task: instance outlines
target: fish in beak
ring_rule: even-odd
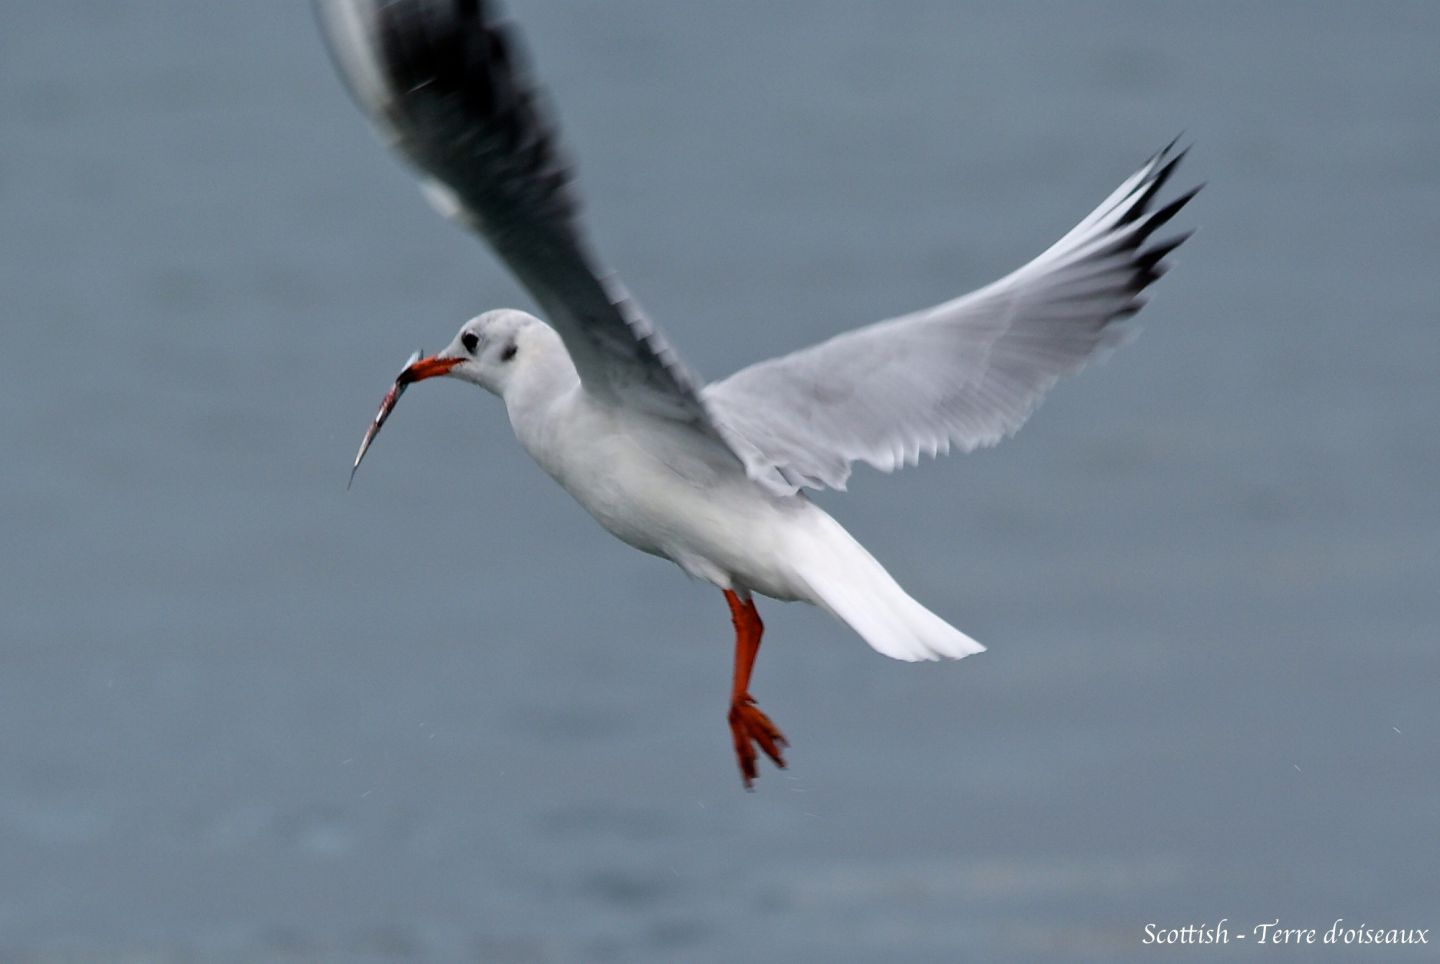
[[[362,461],[372,442],[397,404],[400,397],[411,383],[433,377],[444,375],[463,360],[462,358],[446,358],[438,356],[422,357],[422,352],[416,351],[407,360],[405,365],[384,397],[376,414],[365,434],[355,459],[347,486],[348,490]]]

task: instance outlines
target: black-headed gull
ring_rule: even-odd
[[[574,184],[538,95],[519,60],[515,36],[477,0],[315,0],[332,53],[355,98],[392,145],[422,171],[425,192],[442,212],[483,235],[536,300],[549,322],[515,309],[491,310],[467,322],[443,352],[407,363],[367,433],[356,466],[404,387],[439,374],[469,381],[501,397],[524,449],[611,533],[637,549],[665,558],[724,592],[736,631],[734,675],[728,718],[744,784],[756,778],[757,746],[780,767],[785,739],[749,694],[749,679],[763,629],[752,594],[815,604],[848,625],[878,652],[902,660],[959,659],[985,648],[911,598],[846,530],[804,495],[801,488],[842,488],[856,460],[887,471],[939,453],[991,445],[1017,430],[1060,376],[1077,370],[1099,349],[1117,341],[1120,320],[1140,309],[1140,292],[1164,271],[1160,261],[1186,237],[1151,238],[1196,192],[1157,207],[1156,198],[1180,159],[1170,146],[1153,157],[1057,243],[1028,264],[991,285],[938,306],[845,333],[808,349],[753,365],[717,383],[701,384],[592,253],[580,232]]]

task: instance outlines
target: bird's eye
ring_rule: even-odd
[[[461,339],[462,344],[466,351],[472,354],[475,352],[479,340],[477,335],[473,332],[468,331],[462,334]]]
[[[516,355],[518,350],[515,343],[511,343],[506,346],[501,355],[501,360],[507,362],[513,359]]]

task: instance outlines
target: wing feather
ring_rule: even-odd
[[[566,343],[587,391],[615,402],[695,424],[712,435],[696,380],[616,279],[599,267],[581,233],[573,179],[538,89],[531,83],[512,30],[492,16],[481,0],[314,0],[337,66],[354,96],[392,145],[425,173],[424,191],[438,209],[481,234],[531,293]]]
[[[1183,157],[1172,144],[1152,158],[1059,241],[1028,264],[991,285],[941,305],[845,333],[807,349],[756,364],[706,388],[703,393],[713,419],[755,477],[782,477],[788,487],[843,488],[855,461],[887,471],[957,448],[964,452],[993,444],[1020,428],[1058,378],[1081,368],[1095,353],[1124,337],[1121,322],[1143,306],[1142,291],[1165,272],[1164,258],[1189,235],[1151,242],[1152,235],[1182,209],[1198,188],[1154,210],[1152,205]]]

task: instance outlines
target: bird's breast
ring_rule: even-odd
[[[691,574],[727,587],[734,581],[784,599],[787,594],[782,569],[787,528],[809,503],[799,497],[776,498],[748,479],[741,464],[719,443],[686,424],[639,413],[607,409],[571,399],[551,413],[549,427],[516,432],[534,459],[609,532],[637,549],[675,561]]]
[[[708,440],[680,424],[644,415],[590,411],[571,419],[559,433],[565,440],[536,460],[608,530],[629,544],[646,551],[668,556],[667,548],[684,539],[697,518],[702,517],[725,481],[724,465],[705,447]]]

